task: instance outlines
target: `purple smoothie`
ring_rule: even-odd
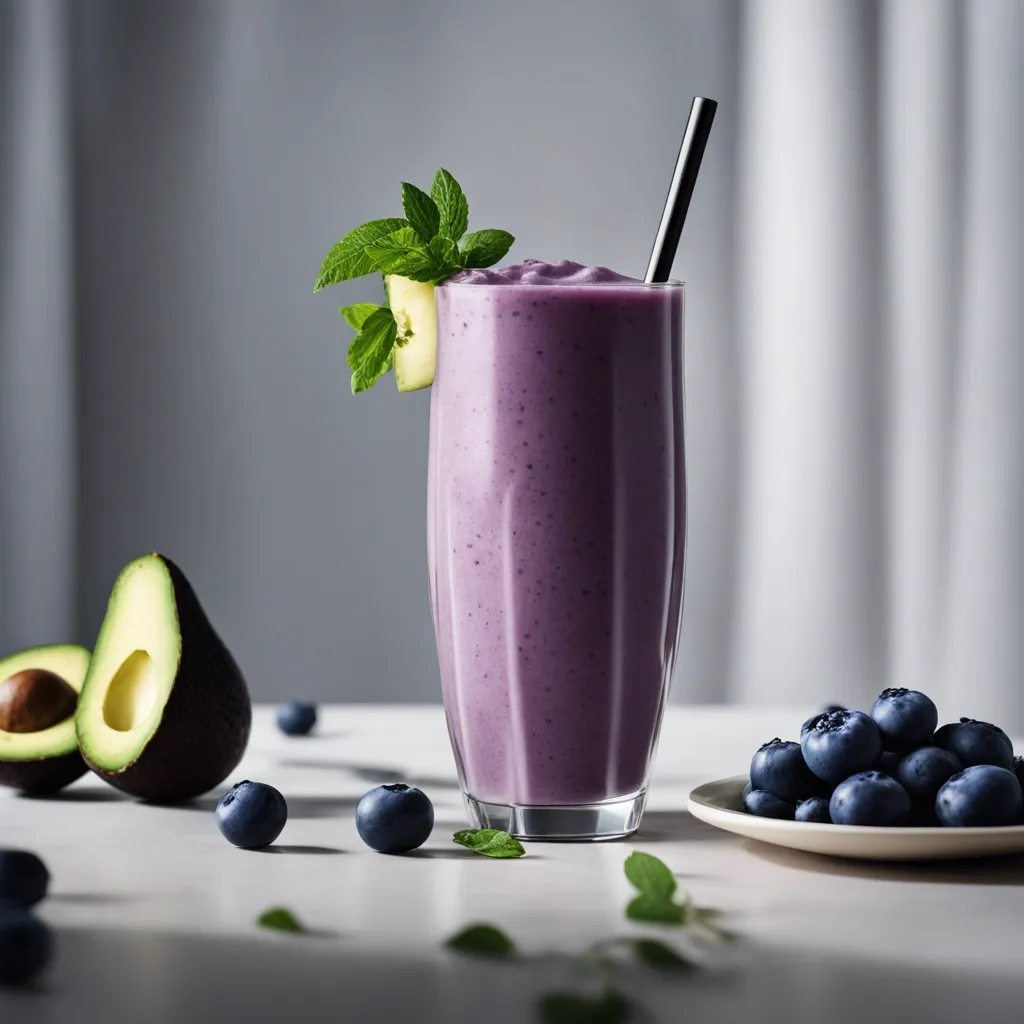
[[[530,261],[505,269],[465,271],[437,289],[438,353],[432,396],[428,522],[432,604],[448,725],[464,790],[479,801],[521,805],[584,804],[639,794],[646,785],[675,654],[681,608],[686,524],[682,402],[682,286],[644,284],[603,268]]]

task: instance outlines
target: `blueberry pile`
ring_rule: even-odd
[[[1024,758],[1014,756],[1011,740],[998,726],[967,718],[938,728],[938,711],[932,700],[919,691],[891,687],[880,694],[869,714],[833,706],[803,722],[799,743],[772,739],[754,753],[742,802],[747,813],[772,818],[843,825],[985,827],[1024,824]]]

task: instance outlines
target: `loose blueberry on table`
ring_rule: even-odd
[[[45,898],[49,885],[50,875],[45,865],[37,855],[29,851],[13,849],[0,849],[0,902],[8,902],[26,908],[31,907]]]
[[[4,902],[0,904],[0,984],[9,985],[23,984],[33,978],[48,962],[52,948],[50,930],[32,912],[17,904]]]
[[[235,846],[246,849],[257,849],[271,845],[282,832],[288,817],[288,808],[284,797],[277,789],[266,784],[246,780],[237,784],[221,798],[216,808],[215,815],[218,827],[224,837]]]
[[[317,706],[312,703],[294,701],[280,707],[277,714],[277,724],[281,732],[289,736],[307,736],[315,725],[318,717]]]
[[[421,846],[430,837],[434,822],[434,811],[431,801],[420,789],[403,784],[388,784],[377,787],[365,794],[357,806],[355,818],[357,832],[364,843],[378,853],[399,854],[409,852]]]

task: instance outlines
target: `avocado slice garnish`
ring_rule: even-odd
[[[79,753],[73,710],[44,728],[26,729],[25,720],[18,721],[14,713],[4,716],[4,728],[0,727],[0,783],[33,795],[42,795],[55,792],[84,774],[86,766]],[[35,671],[53,673],[77,694],[81,691],[90,661],[90,652],[76,645],[53,645],[33,648],[0,659],[0,698],[5,697],[18,678]],[[54,699],[61,701],[61,711],[69,710],[70,705],[58,692]]]
[[[212,626],[187,578],[170,559],[156,553],[137,559],[124,568],[115,583],[78,704],[75,723],[80,749],[89,767],[110,784],[137,797],[156,802],[178,802],[203,794],[223,781],[238,764],[247,746],[251,725],[251,704],[246,685],[236,662]]]

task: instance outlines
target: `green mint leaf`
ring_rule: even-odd
[[[493,229],[485,229],[470,233],[462,240],[462,261],[466,268],[483,268],[491,266],[503,259],[516,239],[509,232]]]
[[[369,303],[358,303],[346,307],[340,308],[339,311],[349,325],[357,331],[361,330],[366,319],[381,307],[375,304]]]
[[[437,204],[431,196],[410,183],[402,182],[403,208],[408,222],[423,242],[427,243],[437,235],[440,224],[440,212]]]
[[[515,946],[512,940],[504,931],[487,924],[476,924],[467,927],[447,940],[445,946],[457,952],[468,955],[495,958],[507,958],[516,954]]]
[[[624,865],[625,875],[632,885],[642,894],[666,899],[670,899],[676,891],[677,883],[672,871],[659,858],[641,851],[635,851],[626,858]]]
[[[267,910],[258,917],[257,924],[263,928],[296,934],[306,934],[307,930],[291,911],[283,907],[275,907]]]
[[[460,240],[468,228],[468,202],[458,182],[448,171],[442,168],[437,171],[431,189],[431,196],[439,209],[440,219],[439,233],[456,242]]]
[[[387,218],[369,222],[351,231],[334,246],[324,259],[314,286],[314,292],[332,284],[369,274],[378,269],[365,253],[366,247],[408,224],[402,218]]]
[[[494,828],[489,829],[470,829],[456,832],[453,837],[454,842],[484,856],[495,858],[517,858],[525,855],[525,850],[521,843],[506,832]]]
[[[626,908],[626,916],[631,920],[641,922],[680,926],[684,923],[685,913],[685,908],[669,897],[641,894],[633,899]]]
[[[644,938],[631,941],[631,945],[634,955],[638,961],[647,966],[657,970],[675,972],[684,972],[693,970],[696,965],[671,947],[657,940]]]
[[[624,1024],[634,1017],[634,1008],[622,994],[610,989],[597,997],[589,997],[569,993],[555,992],[542,996],[537,1005],[543,1024]]]
[[[448,276],[463,268],[462,257],[459,251],[457,244],[447,237],[439,235],[431,240],[428,246],[429,251],[434,255],[439,262],[449,268]]]
[[[370,388],[392,365],[392,355],[397,333],[397,325],[391,310],[385,307],[380,307],[366,318],[359,333],[353,340],[348,351],[348,363],[353,372],[351,385],[353,394],[357,394]]]

